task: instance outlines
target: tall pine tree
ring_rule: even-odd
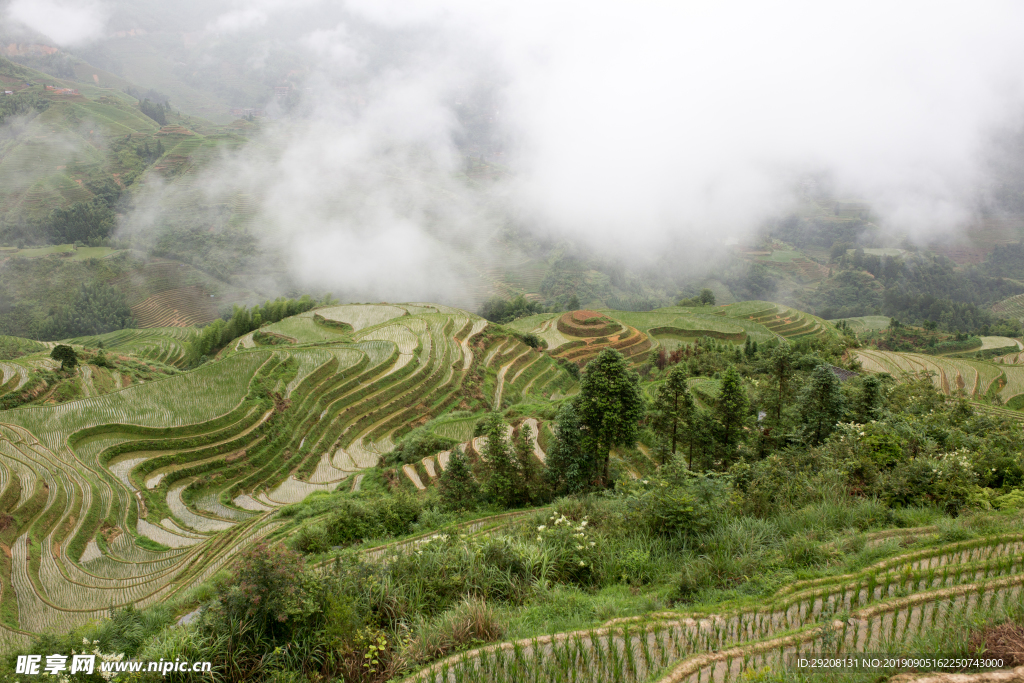
[[[830,435],[836,424],[845,416],[846,410],[845,398],[841,390],[840,382],[829,366],[820,364],[815,369],[809,383],[801,394],[799,402],[800,413],[803,421],[804,435],[810,444],[819,444]]]
[[[736,451],[741,442],[745,440],[745,427],[747,419],[748,401],[741,377],[734,366],[730,366],[723,375],[720,394],[715,409],[715,415],[718,424],[717,435],[719,458],[724,468],[729,466],[735,457]]]
[[[616,350],[607,348],[587,365],[582,381],[580,393],[577,399],[578,412],[585,429],[587,448],[595,450],[603,460],[601,483],[607,485],[609,481],[610,449],[615,446],[634,447],[639,431],[639,421],[645,413],[645,404],[637,373],[629,368],[626,358]]]
[[[858,397],[856,409],[856,416],[858,421],[865,423],[878,418],[884,401],[884,396],[881,382],[877,376],[869,375],[862,380],[862,385],[860,393]]]
[[[521,478],[518,465],[512,454],[507,435],[508,426],[499,413],[492,413],[486,418],[485,433],[487,440],[481,455],[485,462],[489,475],[484,492],[487,499],[503,508],[513,507],[519,499],[521,488]]]
[[[475,508],[480,494],[479,486],[474,477],[468,459],[465,455],[461,446],[456,446],[450,453],[447,467],[439,478],[438,483],[441,502],[446,509],[453,510],[470,510]]]
[[[525,505],[537,503],[545,497],[544,484],[539,467],[540,463],[534,455],[532,430],[530,425],[524,422],[519,428],[518,433],[513,445],[519,476],[517,490],[518,497],[517,504]]]
[[[769,360],[769,364],[774,391],[770,395],[769,415],[773,425],[777,428],[781,426],[783,408],[791,398],[791,380],[795,370],[795,355],[788,343],[782,342],[774,350]]]
[[[558,493],[578,494],[587,490],[597,477],[601,463],[596,452],[585,448],[581,420],[575,407],[571,402],[567,402],[560,408],[555,427],[555,442],[546,457],[547,474],[551,487]]]
[[[695,405],[687,386],[686,369],[682,364],[676,364],[671,371],[668,379],[658,390],[651,411],[651,423],[656,432],[670,443],[671,454],[675,455],[679,441],[687,438],[692,429]],[[693,449],[691,444],[689,451],[689,463],[692,468]]]

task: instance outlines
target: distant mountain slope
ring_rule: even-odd
[[[223,128],[199,119],[179,117],[173,109],[150,107],[156,118],[143,113],[137,100],[121,90],[126,82],[116,79],[116,87],[99,87],[95,83],[56,78],[0,58],[0,80],[10,93],[0,100],[0,116],[6,124],[0,136],[0,241],[14,245],[39,244],[60,240],[49,218],[55,209],[67,209],[78,203],[101,202],[113,211],[124,211],[134,184],[154,172],[164,179],[184,172],[212,158],[211,151],[225,144],[240,144],[244,141],[235,128]]]

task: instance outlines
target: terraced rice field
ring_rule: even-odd
[[[339,341],[343,331],[339,329],[316,324],[313,319],[316,311],[309,311],[288,318],[260,329],[265,332],[282,335],[291,339],[298,343],[335,342]]]
[[[635,618],[615,619],[598,628],[488,645],[448,657],[408,677],[406,681],[504,683],[518,680],[657,681],[663,683],[746,680],[764,668],[779,672],[799,653],[831,651],[838,653],[901,651],[925,630],[940,630],[949,624],[1019,605],[1024,595],[1024,534],[1008,534],[909,552],[876,563],[854,573],[794,583],[780,590],[773,598],[756,605],[717,613],[666,611]]]
[[[560,332],[557,327],[558,313],[546,313],[521,318],[507,325],[512,329],[525,333],[533,333],[546,342],[546,349],[552,351],[575,339]]]
[[[790,308],[766,302],[745,302],[718,308],[717,314],[739,320],[748,320],[764,326],[774,334],[792,340],[809,337],[833,336],[837,334],[835,328],[829,323],[818,317]]]
[[[347,323],[357,331],[380,324],[394,318],[408,315],[407,311],[403,308],[387,305],[369,305],[351,304],[347,305],[317,309],[317,313],[329,320]]]
[[[180,262],[161,259],[152,259],[143,266],[119,276],[110,281],[111,285],[124,292],[140,327],[158,327],[200,325],[210,322],[217,317],[221,308],[233,303],[251,303],[256,298],[253,293],[230,286],[198,270]]]
[[[574,391],[574,380],[551,359],[504,335],[485,336],[487,323],[456,309],[420,304],[404,306],[344,306],[326,310],[353,326],[354,334],[320,328],[308,314],[288,319],[272,330],[296,340],[295,344],[265,348],[236,347],[233,352],[198,369],[110,393],[48,407],[30,407],[0,412],[0,501],[14,521],[0,533],[0,543],[11,552],[13,570],[0,574],[0,603],[11,617],[0,623],[0,642],[21,643],[32,633],[47,629],[64,630],[106,614],[110,607],[130,603],[145,605],[172,597],[210,577],[242,546],[273,531],[272,511],[315,492],[337,488],[393,448],[396,439],[418,425],[456,409],[478,411],[531,395],[546,396]],[[73,341],[78,344],[160,355],[168,361],[196,330],[175,328],[128,330]],[[442,472],[448,460],[434,457],[406,475],[424,487]],[[459,439],[470,439],[475,418],[451,420],[438,430]],[[4,382],[18,383],[28,366],[6,362],[0,366]],[[487,378],[501,377],[484,395],[478,388]]]
[[[102,343],[104,349],[109,352],[128,353],[169,365],[178,366],[184,359],[187,343],[198,335],[198,331],[192,327],[169,327],[165,328],[127,329],[95,336],[79,337],[66,340],[68,343],[94,349]]]
[[[625,327],[626,336],[611,334],[625,346],[625,337],[639,334],[635,348],[630,344],[629,352],[620,346],[624,354],[640,359],[645,351],[660,345],[673,349],[681,343],[691,343],[703,335],[741,343],[749,336],[754,340],[764,342],[777,337],[764,326],[741,319],[727,320],[705,308],[669,307],[642,313],[602,309],[593,313],[605,316]],[[577,336],[566,332],[567,328],[559,329],[559,314],[541,314],[518,320],[510,324],[513,329],[534,334],[546,342],[548,353],[576,361],[592,357],[600,349],[578,350],[583,343],[594,344],[595,338]]]
[[[570,343],[562,345],[551,354],[555,358],[568,360],[582,366],[598,355],[604,348],[612,348],[617,350],[633,362],[642,362],[646,357],[646,352],[652,348],[652,342],[650,337],[637,329],[628,325],[624,327],[615,322],[615,330],[608,336],[572,338]]]
[[[658,330],[666,330],[664,334],[673,334],[696,338],[702,336],[711,336],[722,339],[744,341],[747,335],[756,341],[763,342],[777,337],[763,325],[740,318],[732,319],[724,319],[720,312],[724,307],[703,307],[697,308],[667,307],[646,313],[620,312],[611,312],[616,319],[647,333],[659,334]]]
[[[1020,294],[993,304],[991,308],[993,312],[999,315],[1024,320],[1024,294]]]
[[[1015,346],[1019,349],[1024,349],[1024,345],[1019,340],[1007,337],[990,336],[981,337],[982,343],[978,350],[982,350],[995,349]]]
[[[539,352],[464,311],[426,304],[340,306],[317,309],[316,314],[348,324],[352,330],[325,328],[313,320],[313,312],[284,320],[269,330],[295,341],[278,347],[251,347],[237,342],[225,356],[190,372],[54,406],[21,408],[0,413],[0,500],[14,521],[0,532],[0,541],[14,560],[0,577],[0,642],[16,643],[47,628],[63,630],[105,614],[110,607],[131,603],[143,606],[175,596],[213,575],[242,546],[273,531],[272,511],[317,491],[357,486],[360,471],[373,466],[409,431],[458,409],[469,415],[436,422],[436,433],[482,449],[471,433],[480,413],[535,397],[548,399],[573,394],[578,385],[548,352]],[[643,358],[651,338],[630,321],[641,321],[645,329],[698,316],[679,308],[652,314],[614,314],[618,333],[560,344],[555,355],[578,361],[608,345],[631,357]],[[74,343],[174,362],[196,329],[165,326],[78,339]],[[447,451],[403,469],[410,486],[428,488],[448,465]],[[746,321],[700,315],[719,329],[768,330]],[[20,382],[29,365],[5,362],[0,368],[4,383]],[[536,458],[546,457],[535,436],[545,426],[531,420]],[[976,363],[976,384],[993,364]],[[553,326],[555,316],[533,322]]]
[[[151,296],[130,308],[140,328],[163,327],[186,327],[196,325],[203,325],[217,318],[217,302],[199,285],[167,290]]]
[[[1024,366],[1012,365],[965,359],[955,359],[911,353],[882,351],[871,349],[858,349],[852,352],[866,371],[888,373],[898,377],[905,376],[922,376],[931,372],[932,381],[938,389],[947,394],[952,394],[962,389],[968,397],[980,398],[999,387],[998,396],[1004,403],[1024,393]],[[1024,417],[1020,413],[1015,417]]]

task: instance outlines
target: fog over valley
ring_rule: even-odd
[[[1023,10],[1015,3],[935,7],[925,3],[830,5],[792,2],[781,8],[752,3],[622,5],[438,2],[185,3],[171,7],[137,2],[14,2],[5,6],[5,43],[47,43],[163,95],[181,115],[229,121],[229,110],[257,111],[259,124],[240,148],[216,154],[184,181],[150,178],[133,195],[133,206],[118,219],[117,235],[153,245],[170,225],[217,223],[220,207],[243,193],[251,204],[250,230],[287,270],[289,281],[357,297],[460,299],[467,270],[495,259],[493,236],[511,226],[544,240],[568,242],[636,266],[657,262],[669,253],[680,271],[696,271],[725,245],[747,242],[769,222],[799,210],[809,191],[869,205],[884,234],[907,235],[920,244],[963,229],[991,206],[992,150],[1002,144],[998,132],[1020,127],[1022,46],[1015,33]],[[148,74],[129,62],[140,53],[155,66]]]

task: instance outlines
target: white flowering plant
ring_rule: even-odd
[[[600,548],[597,535],[590,526],[589,518],[585,517],[577,523],[561,514],[555,513],[547,518],[544,523],[536,527],[535,540],[542,550],[550,578],[560,582],[573,583],[581,586],[592,585],[597,581],[597,572]]]

